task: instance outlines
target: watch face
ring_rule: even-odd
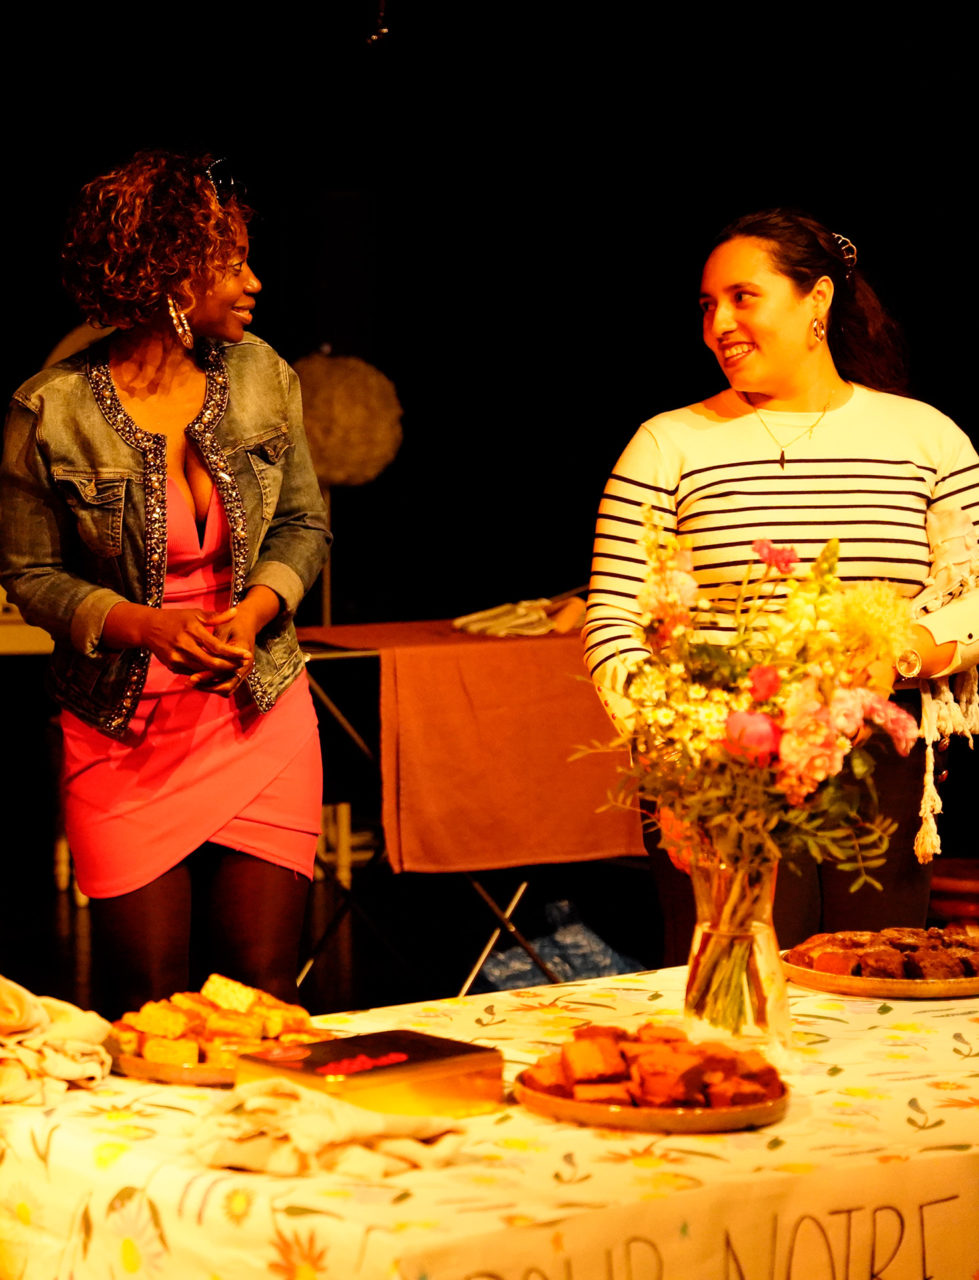
[[[914,678],[919,675],[922,665],[921,655],[915,649],[908,649],[901,653],[896,662],[896,669],[901,676],[908,679]]]

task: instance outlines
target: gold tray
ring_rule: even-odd
[[[591,1102],[582,1102],[534,1090],[523,1083],[523,1071],[515,1079],[514,1092],[518,1101],[529,1109],[554,1119],[596,1127],[679,1133],[706,1133],[757,1128],[777,1122],[784,1116],[788,1103],[788,1091],[783,1083],[781,1096],[762,1103],[719,1108],[695,1107],[681,1108],[631,1107]]]
[[[860,996],[871,998],[930,999],[944,999],[979,995],[979,976],[947,979],[879,978],[827,973],[808,969],[790,963],[782,959],[786,980],[798,985],[833,994]]]
[[[153,1062],[133,1055],[113,1054],[113,1070],[118,1074],[137,1079],[192,1086],[206,1086],[229,1087],[235,1083],[235,1069],[221,1068],[204,1063],[193,1066],[183,1066]]]

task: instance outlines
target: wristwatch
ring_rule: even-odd
[[[907,648],[899,655],[896,661],[896,670],[903,679],[913,679],[919,676],[922,668],[922,658],[919,652],[913,648]]]

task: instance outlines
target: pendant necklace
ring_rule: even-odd
[[[811,438],[813,432],[822,421],[829,409],[832,399],[832,394],[818,416],[812,423],[783,445],[778,439],[765,421],[758,409],[749,401],[751,408],[772,440],[780,451],[778,461],[780,467],[784,472],[785,466],[785,451],[804,436],[808,435]]]

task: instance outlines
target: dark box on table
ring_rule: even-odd
[[[456,1116],[474,1115],[498,1109],[503,1103],[502,1056],[499,1050],[408,1030],[395,1030],[343,1037],[307,1044],[277,1045],[238,1057],[236,1084],[277,1076],[339,1096],[356,1105],[383,1112]]]

